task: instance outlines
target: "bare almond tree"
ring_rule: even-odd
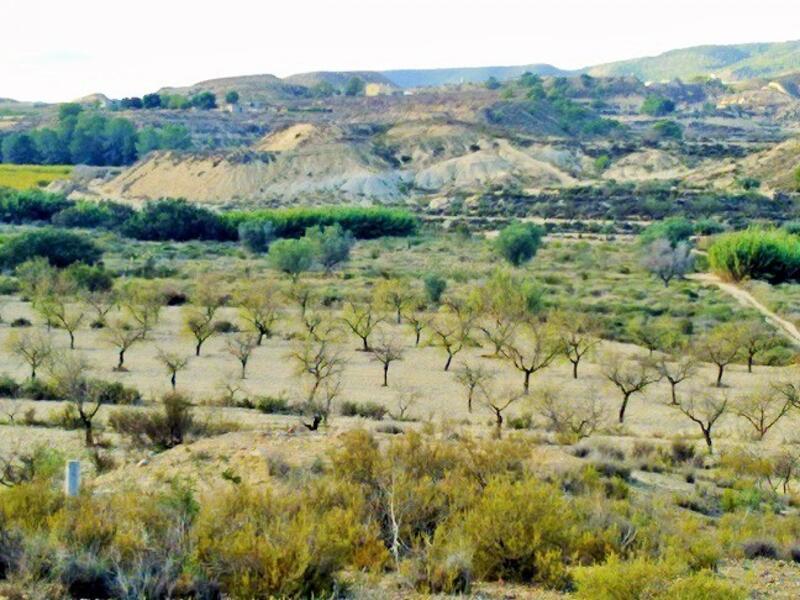
[[[660,375],[649,360],[639,358],[633,359],[626,359],[618,354],[609,354],[605,360],[604,372],[607,379],[619,389],[623,397],[618,416],[619,423],[623,423],[629,401],[632,395],[641,392],[648,386],[660,380]]]
[[[696,358],[689,354],[687,348],[687,353],[679,353],[675,355],[663,355],[659,357],[655,364],[656,369],[662,377],[668,381],[670,385],[670,389],[671,405],[678,405],[677,392],[677,386],[682,383],[692,378],[697,373],[698,367],[698,363]]]
[[[69,298],[52,296],[38,303],[40,314],[53,326],[67,331],[70,341],[70,349],[75,349],[75,334],[83,322],[85,317],[85,312],[80,304],[74,303],[68,303]]]
[[[170,377],[170,382],[173,390],[176,390],[176,383],[177,373],[187,368],[189,361],[189,357],[169,352],[159,348],[157,351],[157,357],[159,361],[164,367]]]
[[[573,366],[573,378],[578,380],[578,368],[581,361],[600,341],[598,333],[599,327],[595,321],[583,313],[560,313],[553,319],[558,329],[564,355]]]
[[[737,323],[725,323],[717,326],[701,338],[697,345],[698,357],[716,365],[717,369],[716,387],[721,387],[725,368],[740,356],[742,349],[742,331]]]
[[[241,379],[245,379],[247,366],[253,351],[258,345],[258,334],[245,333],[238,334],[228,339],[226,343],[226,348],[229,353],[238,360],[241,366]]]
[[[365,352],[370,352],[369,338],[378,325],[385,319],[377,310],[375,304],[371,302],[363,303],[348,302],[341,320],[349,330],[361,340],[362,346],[361,350]]]
[[[12,335],[8,338],[7,345],[8,349],[17,356],[26,362],[30,368],[31,372],[30,376],[31,380],[35,380],[37,376],[37,370],[41,367],[47,364],[53,352],[52,345],[49,336],[40,332],[24,332],[26,333]]]
[[[87,292],[82,295],[83,301],[94,311],[95,317],[91,327],[105,327],[108,315],[118,304],[118,299],[116,293],[111,290],[99,290],[97,291],[91,291]]]
[[[202,345],[217,332],[213,320],[213,311],[209,317],[209,312],[192,307],[188,307],[185,312],[184,323],[186,331],[195,338],[195,355],[200,356]]]
[[[773,330],[760,320],[752,320],[741,325],[739,331],[743,354],[746,356],[748,372],[752,374],[752,369],[757,356],[773,348],[777,343],[777,339]]]
[[[60,397],[65,398],[74,409],[81,426],[84,431],[84,441],[87,448],[95,448],[93,422],[101,406],[101,399],[98,387],[89,377],[89,365],[84,357],[72,354],[64,354],[51,362],[50,376]]]
[[[264,337],[268,339],[273,335],[274,325],[280,313],[280,303],[277,288],[271,284],[259,283],[246,286],[238,291],[236,299],[241,317],[254,332],[257,336],[256,341],[257,346],[261,346]]]
[[[381,364],[383,372],[383,380],[382,387],[388,387],[388,373],[391,362],[402,360],[404,353],[402,345],[390,334],[385,331],[380,331],[378,343],[371,347],[372,360]]]
[[[157,324],[159,320],[164,298],[160,289],[153,285],[135,285],[131,284],[123,288],[120,298],[120,304],[142,332],[145,339]]]
[[[486,394],[487,387],[495,376],[494,372],[480,365],[471,365],[464,361],[456,371],[456,378],[467,393],[467,398],[468,412],[472,413],[474,399],[477,395]]]
[[[727,395],[721,395],[708,392],[704,393],[690,393],[677,407],[684,415],[699,426],[701,430],[708,449],[709,454],[713,454],[712,429],[721,416],[725,413],[728,407],[728,400]]]
[[[486,406],[494,413],[496,427],[495,434],[499,440],[502,436],[502,429],[504,421],[503,412],[509,408],[513,404],[522,398],[525,394],[509,389],[505,389],[500,391],[494,390],[489,391],[485,398]]]
[[[763,440],[769,430],[779,422],[789,411],[792,407],[793,403],[791,398],[784,394],[780,390],[770,386],[746,394],[734,400],[732,408],[732,412],[743,419],[753,428],[756,439]]]
[[[546,420],[548,429],[568,438],[572,441],[584,439],[596,431],[606,418],[606,413],[598,401],[596,394],[590,393],[584,396],[567,400],[563,399],[555,390],[544,390],[536,404],[538,411]]]
[[[432,318],[428,325],[431,330],[429,344],[440,347],[448,354],[443,371],[449,371],[453,359],[466,345],[469,341],[473,322],[471,316],[464,311],[449,309],[444,309]]]
[[[532,320],[523,324],[517,329],[513,338],[503,346],[501,353],[515,368],[523,374],[523,393],[528,394],[530,386],[530,379],[533,374],[549,366],[563,351],[563,345],[556,329],[552,324],[537,320]]]
[[[296,376],[310,378],[311,383],[307,397],[307,402],[310,406],[315,402],[318,392],[326,381],[338,378],[342,373],[346,364],[345,360],[338,351],[332,341],[326,338],[316,338],[308,337],[296,344],[295,349],[290,352],[289,357],[294,363]]]
[[[418,305],[406,310],[403,314],[407,324],[413,331],[415,338],[415,347],[418,347],[420,343],[422,333],[429,324],[430,316],[425,312],[424,308]]]
[[[125,371],[124,362],[126,351],[136,343],[142,340],[144,335],[142,329],[138,327],[132,322],[127,320],[118,319],[107,323],[106,336],[109,341],[116,349],[118,353],[118,362],[115,371]]]

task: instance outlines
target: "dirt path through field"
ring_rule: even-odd
[[[747,291],[732,283],[726,282],[722,280],[717,276],[711,273],[699,273],[686,276],[691,279],[707,285],[714,285],[733,297],[743,305],[748,305],[754,308],[758,311],[788,339],[794,343],[800,346],[800,330],[792,323],[782,318],[768,308],[754,297]]]

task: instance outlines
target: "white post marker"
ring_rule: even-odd
[[[79,495],[80,489],[80,461],[76,460],[71,460],[67,462],[65,469],[65,495],[68,497],[75,497]]]

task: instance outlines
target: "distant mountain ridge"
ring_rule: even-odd
[[[586,68],[581,71],[597,76],[631,75],[645,81],[652,80],[690,79],[697,76],[715,76],[725,81],[732,82],[758,78],[774,78],[800,70],[800,40],[775,43],[761,43],[730,45],[708,45],[672,50],[653,57],[645,57],[609,63]]]
[[[570,71],[566,71],[549,64],[531,64],[515,66],[498,66],[432,69],[404,69],[383,71],[379,73],[400,87],[406,88],[435,86],[465,83],[478,83],[483,82],[492,77],[502,81],[518,77],[524,73],[529,72],[544,76],[565,76],[575,73]]]

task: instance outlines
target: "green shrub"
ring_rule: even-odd
[[[297,409],[290,404],[286,397],[261,396],[256,399],[254,404],[257,410],[267,414],[297,414]]]
[[[109,417],[109,425],[116,432],[129,438],[134,445],[141,447],[163,450],[171,448],[182,443],[189,435],[203,432],[202,425],[195,420],[189,399],[178,392],[171,392],[162,397],[161,411],[151,411],[127,409],[114,412]]]
[[[661,595],[667,586],[684,571],[684,566],[674,562],[655,562],[643,557],[624,562],[613,555],[604,564],[575,569],[573,573],[576,584],[578,598],[589,600],[642,600],[646,598],[669,598]]]
[[[20,384],[16,382],[13,378],[6,374],[0,376],[0,397],[13,398],[17,397],[20,391]]]
[[[183,199],[173,199],[169,198],[149,202],[124,223],[121,230],[123,234],[136,239],[152,241],[224,240],[235,240],[238,232],[216,214],[205,208],[190,203]]]
[[[651,243],[658,239],[667,239],[673,247],[682,241],[688,240],[695,232],[695,227],[691,222],[684,218],[680,217],[674,217],[660,221],[648,226],[640,235],[640,241],[646,245]]]
[[[675,105],[673,101],[667,98],[655,95],[647,96],[640,109],[641,113],[652,116],[664,116],[675,111]]]
[[[487,485],[480,499],[464,518],[464,531],[474,549],[473,566],[477,579],[531,582],[557,589],[565,589],[569,584],[569,576],[565,564],[572,552],[576,516],[560,491],[552,485],[530,478],[515,482],[504,478],[496,478]]]
[[[723,278],[735,281],[746,279],[763,279],[773,283],[797,280],[800,275],[800,238],[782,230],[774,229],[767,230],[752,228],[742,231],[724,234],[715,240],[708,250],[708,259],[711,269]]]
[[[371,239],[387,236],[409,236],[417,232],[418,220],[406,210],[380,207],[328,207],[324,208],[310,207],[293,208],[255,211],[232,211],[221,215],[221,219],[235,231],[241,223],[251,221],[268,222],[272,224],[275,236],[281,238],[298,238],[303,236],[309,227],[324,227],[338,224],[343,230],[348,231],[357,239]]]
[[[348,401],[342,401],[340,408],[340,412],[342,416],[355,416],[377,420],[382,420],[388,411],[385,407],[379,404],[371,402],[359,403]]]
[[[61,268],[67,267],[75,263],[82,262],[90,265],[95,263],[102,257],[102,251],[89,237],[76,233],[49,228],[45,228],[20,234],[8,239],[0,248],[0,263],[7,268],[13,268],[25,262],[38,257],[43,257],[53,266]]]
[[[314,256],[314,245],[308,240],[304,238],[302,239],[283,239],[273,242],[270,246],[268,255],[268,259],[272,267],[290,276],[295,279],[302,273],[309,270],[311,268]]]
[[[423,283],[427,299],[434,304],[438,304],[443,294],[447,287],[447,283],[446,279],[439,275],[434,273],[429,273],[423,277]]]
[[[534,257],[541,244],[541,240],[545,232],[543,228],[529,223],[514,223],[502,229],[495,241],[495,246],[500,255],[513,265],[518,266]]]

